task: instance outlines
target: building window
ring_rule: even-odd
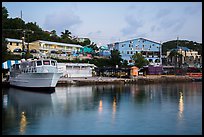
[[[157,59],[156,58],[155,63],[160,63],[160,61],[161,60]]]
[[[16,43],[16,46],[19,46],[19,43]]]
[[[129,54],[129,51],[127,51],[127,54]]]
[[[133,54],[132,50],[131,53],[132,54]]]
[[[12,45],[12,42],[10,42],[10,45]]]

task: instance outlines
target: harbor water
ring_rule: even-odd
[[[202,135],[202,82],[187,82],[185,83],[173,83],[151,84],[118,84],[90,85],[78,86],[74,85],[70,86],[56,87],[55,92],[51,94],[40,93],[21,90],[14,88],[2,88],[2,134],[5,135],[78,135],[110,135],[114,134],[127,135]]]

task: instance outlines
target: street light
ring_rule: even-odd
[[[26,57],[24,55],[26,54],[24,53],[25,47],[25,37],[22,37],[22,58]]]
[[[180,56],[179,54],[180,58],[180,67],[181,69],[182,61],[182,50],[181,46],[179,50],[180,52]]]

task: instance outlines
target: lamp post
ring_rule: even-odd
[[[181,69],[182,61],[182,49],[180,47],[179,52],[180,50],[180,56],[179,54],[180,58],[180,65],[179,63]]]
[[[25,52],[24,54],[25,46],[25,37],[26,36],[22,37],[22,58],[25,58]]]
[[[160,55],[160,62],[162,66],[162,42],[160,41],[159,51]]]

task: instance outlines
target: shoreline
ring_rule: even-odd
[[[140,76],[129,78],[125,78],[107,77],[85,77],[67,78],[60,78],[56,86],[56,87],[72,85],[91,85],[108,84],[140,84],[165,83],[172,82],[170,83],[177,82],[202,82],[202,77],[195,77],[185,76],[167,75],[148,75],[146,76]],[[4,87],[10,87],[9,82],[7,81],[2,81],[3,88]]]
[[[124,78],[106,77],[97,77],[79,78],[60,78],[60,80],[58,82],[57,86],[72,85],[90,85],[107,84],[144,84],[157,83],[174,82],[187,82],[202,81],[202,77],[197,78],[186,76],[165,75],[149,75],[147,76],[139,76],[132,78]]]

